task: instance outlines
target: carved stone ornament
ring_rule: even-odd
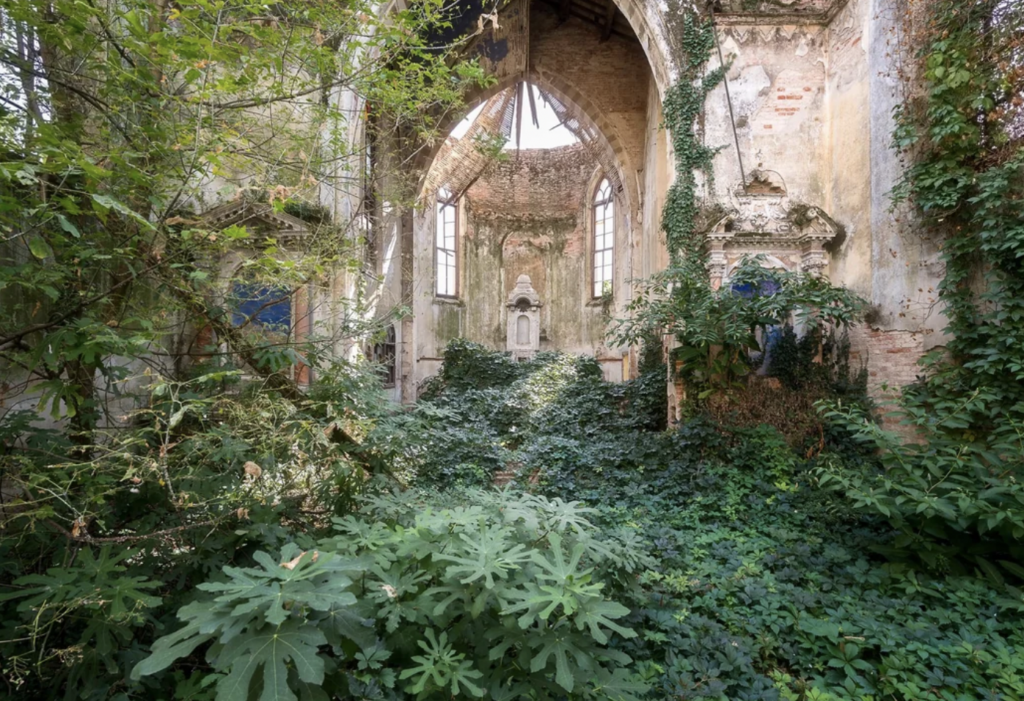
[[[790,200],[784,182],[779,174],[772,171],[754,171],[748,180],[746,188],[740,183],[730,192],[731,208],[707,233],[710,246],[709,266],[712,279],[720,284],[734,265],[747,256],[760,255],[770,256],[779,261],[790,271],[801,271],[816,275],[826,274],[829,260],[825,247],[839,235],[840,227],[820,208]]]
[[[235,225],[246,227],[253,236],[267,236],[276,238],[283,243],[303,237],[309,233],[309,225],[305,221],[283,212],[278,212],[269,204],[240,201],[223,204],[208,211],[202,215],[203,222],[215,229],[222,229]]]
[[[714,7],[716,17],[721,23],[745,22],[749,23],[768,22],[784,22],[796,24],[820,24],[827,25],[843,8],[849,0],[715,0]]]
[[[542,304],[529,276],[524,273],[518,277],[516,285],[508,297],[507,312],[507,331],[506,348],[518,360],[530,359],[540,348],[540,309]]]

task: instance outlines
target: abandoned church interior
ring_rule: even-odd
[[[3,0],[0,16],[0,701],[201,701],[514,701],[1024,700],[1024,0]]]
[[[466,96],[467,113],[447,116],[447,140],[424,146],[412,162],[417,174],[417,208],[405,213],[387,212],[387,183],[367,179],[373,210],[369,255],[382,311],[406,304],[411,313],[395,323],[384,349],[396,400],[412,401],[421,383],[438,371],[444,347],[458,336],[524,357],[538,350],[559,350],[596,356],[607,379],[618,381],[636,374],[636,349],[609,346],[605,324],[628,308],[635,283],[670,264],[661,224],[662,207],[673,176],[671,146],[663,128],[662,99],[678,68],[670,35],[680,9],[640,0],[515,0],[488,17],[466,13],[464,31],[480,26],[468,50],[493,75],[493,85]],[[866,0],[791,0],[787,2],[722,2],[715,9],[717,47],[709,70],[726,61],[727,78],[708,98],[700,121],[704,143],[717,149],[712,178],[701,184],[702,199],[722,205],[709,230],[711,275],[722,285],[743,256],[762,255],[770,266],[822,275],[871,301],[870,323],[852,330],[853,355],[868,366],[871,386],[912,382],[919,357],[941,341],[942,320],[936,304],[937,254],[902,224],[887,200],[900,166],[890,147],[895,85],[889,73],[891,19]],[[333,207],[352,207],[351,199],[334,192]],[[375,157],[382,158],[387,144],[377,144]]]

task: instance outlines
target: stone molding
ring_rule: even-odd
[[[722,25],[829,25],[848,3],[849,0],[761,0],[753,4],[748,0],[720,0],[721,9],[716,9],[715,14],[716,23]]]
[[[302,238],[310,232],[308,223],[292,215],[274,210],[271,204],[238,201],[223,204],[209,210],[200,217],[203,223],[214,229],[222,229],[235,225],[251,227],[260,233],[275,236],[283,242]]]
[[[730,191],[731,207],[708,231],[709,250],[709,271],[716,286],[726,280],[732,267],[745,257],[755,255],[767,255],[791,272],[804,272],[814,275],[827,275],[829,257],[826,248],[840,233],[841,229],[821,208],[790,200],[780,175],[771,171],[754,171],[745,189],[741,183]]]

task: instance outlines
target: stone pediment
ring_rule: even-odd
[[[507,305],[509,309],[536,309],[542,306],[539,296],[535,289],[533,288],[531,278],[525,274],[521,274],[517,279],[516,285],[513,289],[509,296]]]
[[[787,268],[821,275],[828,263],[826,248],[841,234],[841,227],[819,207],[791,200],[780,176],[772,171],[758,171],[753,174],[745,188],[741,183],[730,192],[731,208],[707,231],[710,246],[712,275],[721,278],[736,260],[745,256],[762,254],[789,261]]]
[[[308,223],[292,215],[282,212],[277,212],[270,204],[239,201],[224,204],[214,208],[202,215],[202,219],[210,228],[222,229],[232,226],[245,226],[254,236],[263,236],[276,238],[283,242],[292,239],[298,239],[309,233]]]
[[[762,192],[745,192],[740,188],[731,193],[731,208],[709,231],[709,239],[726,241],[737,240],[767,244],[788,241],[796,244],[819,239],[823,244],[829,242],[839,234],[839,226],[819,207],[792,201],[784,191],[771,191],[767,188]]]

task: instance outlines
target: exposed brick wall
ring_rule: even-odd
[[[873,396],[880,397],[883,393],[883,385],[887,385],[891,390],[913,383],[923,371],[917,362],[924,353],[924,334],[906,331],[876,329],[862,324],[850,331],[851,352],[850,357],[852,367],[866,366],[868,374],[868,389]]]
[[[588,189],[598,166],[591,153],[579,145],[545,150],[526,150],[510,154],[509,160],[492,163],[467,193],[469,217],[465,236],[471,240],[487,237],[495,240],[475,241],[489,252],[501,251],[506,294],[510,293],[518,276],[523,273],[530,275],[534,288],[545,301],[550,302],[548,279],[564,278],[564,271],[551,269],[578,265],[586,250],[585,233],[585,205],[589,202]],[[571,320],[549,319],[552,325],[561,325]],[[574,297],[582,301],[582,290],[573,290]]]
[[[651,78],[651,69],[640,43],[616,37],[603,42],[600,28],[576,18],[562,22],[556,13],[545,5],[535,2],[531,16],[530,71],[553,80],[557,78],[573,101],[585,101],[597,112],[589,116],[596,121],[604,134],[620,152],[626,170],[625,177],[632,177],[634,171],[642,167],[645,134],[644,127],[647,109],[648,85]]]
[[[555,149],[511,151],[508,155],[508,160],[492,162],[478,180],[468,189],[467,196],[472,210],[511,216],[539,217],[544,216],[562,217],[575,215],[584,197],[584,192],[597,169],[597,164],[592,154],[580,144]]]

